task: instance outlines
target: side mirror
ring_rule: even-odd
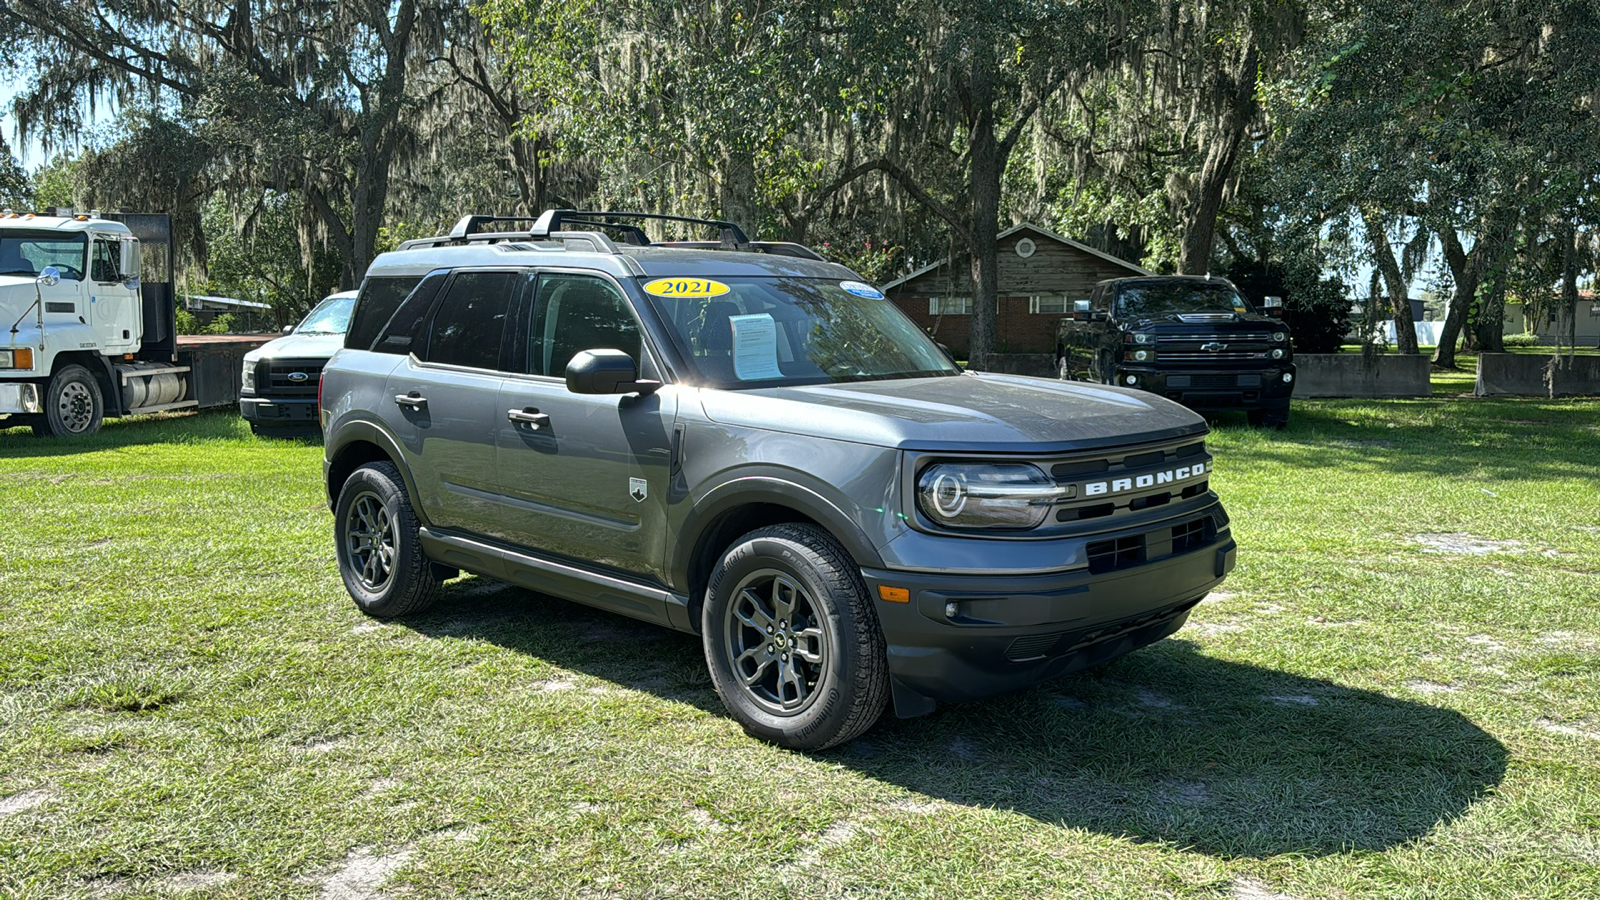
[[[60,281],[60,272],[58,268],[53,266],[46,266],[41,270],[36,279],[37,282],[46,286],[56,286]]]
[[[296,325],[286,325],[282,327],[281,332],[283,335],[287,335],[291,334],[295,331]]]
[[[662,387],[659,381],[640,381],[634,360],[623,351],[612,349],[597,349],[578,352],[567,365],[565,375],[568,391],[580,394],[649,394]]]
[[[121,280],[123,285],[129,289],[138,290],[141,286],[141,279],[138,274],[124,276]]]
[[[1270,316],[1277,317],[1282,317],[1284,310],[1282,297],[1276,296],[1264,296],[1262,302],[1262,306],[1265,313]]]

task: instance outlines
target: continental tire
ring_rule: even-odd
[[[45,411],[32,423],[35,433],[42,436],[73,437],[90,435],[98,431],[102,425],[104,412],[103,396],[99,384],[87,369],[79,365],[67,365],[60,369],[45,388]]]
[[[702,632],[708,666],[718,693],[733,717],[752,735],[792,749],[817,751],[848,741],[874,725],[888,703],[889,683],[884,638],[862,580],[851,558],[824,530],[806,524],[783,524],[758,529],[743,536],[723,554],[711,576],[702,617]]]
[[[375,462],[358,467],[342,485],[335,508],[335,539],[339,571],[350,596],[365,614],[379,618],[391,618],[421,612],[437,600],[440,584],[420,546],[419,525],[398,469],[390,462]]]

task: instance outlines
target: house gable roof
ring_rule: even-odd
[[[997,235],[997,242],[1005,239],[1021,231],[1026,230],[1060,243],[1082,252],[1127,269],[1133,274],[1142,275],[1154,275],[1154,272],[1074,240],[1065,237],[1030,223],[1022,223],[1007,229]],[[946,257],[879,287],[886,293],[899,286],[950,263],[950,256]]]

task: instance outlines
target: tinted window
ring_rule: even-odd
[[[504,327],[517,276],[509,272],[463,272],[457,274],[445,290],[432,319],[425,358],[429,362],[485,369],[498,369]]]
[[[355,349],[369,349],[380,332],[406,297],[421,280],[421,276],[386,276],[367,278],[362,285],[346,337],[345,347]]]
[[[636,366],[641,364],[642,334],[629,306],[617,289],[603,279],[578,275],[546,274],[538,278],[538,294],[529,331],[527,371],[533,374],[564,377],[567,363],[580,351],[598,349],[622,350],[634,359]]]
[[[430,273],[417,285],[401,304],[382,331],[382,335],[372,347],[373,352],[405,354],[412,352],[414,339],[422,332],[423,322],[439,290],[448,279],[451,272],[445,268]]]

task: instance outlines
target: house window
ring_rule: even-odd
[[[970,296],[962,297],[946,296],[946,297],[929,297],[929,315],[933,316],[946,315],[971,315],[973,310],[973,301]]]
[[[1052,295],[1035,295],[1029,297],[1029,314],[1067,315],[1071,310],[1072,302],[1063,294],[1054,294]]]

